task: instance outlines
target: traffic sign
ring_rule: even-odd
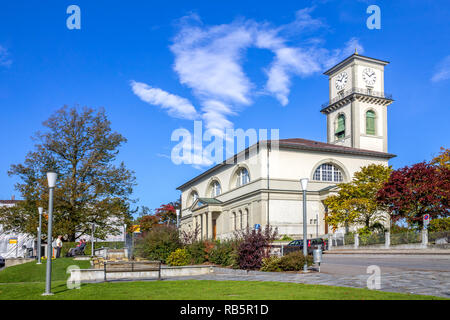
[[[425,214],[423,217],[423,225],[425,229],[429,224],[430,220],[430,218],[429,214]]]

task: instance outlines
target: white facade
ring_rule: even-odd
[[[232,164],[222,163],[210,169],[179,187],[182,200],[181,229],[192,230],[197,226],[201,231],[201,238],[226,238],[238,230],[257,225],[270,225],[278,228],[279,234],[300,238],[303,233],[303,222],[302,215],[303,199],[299,180],[306,177],[310,179],[307,192],[307,219],[308,237],[322,236],[330,232],[324,220],[327,211],[322,201],[335,191],[337,183],[350,181],[354,173],[362,167],[373,163],[386,165],[394,155],[387,153],[387,107],[393,100],[384,96],[383,69],[387,62],[354,54],[326,72],[330,82],[330,102],[320,110],[327,116],[327,143],[301,139],[283,139],[278,141],[262,142],[258,144],[255,152],[248,154],[244,151],[239,154],[244,159],[236,161]],[[338,138],[336,134],[337,118],[342,113],[345,117],[345,133]],[[243,186],[238,183],[241,171],[246,170],[249,178]],[[220,194],[216,195],[211,190],[220,183]],[[376,120],[365,118],[369,109]],[[366,125],[371,126],[368,131]]]

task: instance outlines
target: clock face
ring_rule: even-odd
[[[365,68],[363,71],[362,75],[363,79],[367,85],[372,86],[375,84],[376,80],[376,75],[374,70],[370,68]]]
[[[337,90],[341,90],[345,88],[346,85],[348,80],[348,76],[346,72],[342,72],[336,77],[335,84]]]

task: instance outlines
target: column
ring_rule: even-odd
[[[390,232],[385,232],[385,248],[389,248],[390,246]]]
[[[427,247],[428,243],[428,233],[427,229],[422,229],[422,246]]]
[[[359,245],[359,234],[357,233],[355,233],[354,238],[354,248],[357,249],[358,249]]]
[[[208,212],[207,215],[207,238],[209,239],[213,239],[213,230],[212,221],[212,212]]]

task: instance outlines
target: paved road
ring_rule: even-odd
[[[209,280],[269,281],[288,282],[296,283],[315,284],[362,288],[367,288],[367,284],[370,274],[367,273],[367,267],[371,265],[379,265],[381,272],[380,279],[382,291],[430,295],[450,298],[450,256],[398,255],[330,255],[324,254],[323,258],[324,262],[321,266],[321,272],[297,273],[289,273],[247,272],[240,270],[218,269],[213,274],[188,277],[177,277],[166,280],[198,279]]]
[[[321,271],[328,274],[347,275],[365,274],[368,266],[372,265],[376,265],[380,267],[382,273],[387,272],[412,271],[435,271],[450,272],[450,255],[377,255],[335,254],[331,255],[323,254],[323,262],[321,266]]]

